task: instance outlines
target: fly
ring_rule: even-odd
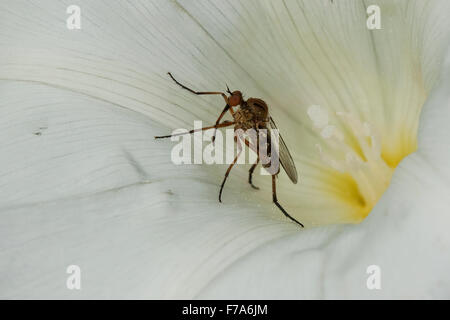
[[[242,139],[249,148],[256,152],[258,156],[256,161],[251,167],[249,171],[248,183],[255,189],[260,189],[253,184],[252,180],[253,172],[260,161],[259,148],[263,147],[270,154],[278,153],[279,162],[292,182],[296,184],[298,180],[297,170],[295,164],[287,147],[280,134],[278,137],[278,142],[272,141],[270,131],[278,129],[272,117],[270,116],[267,104],[261,99],[255,98],[251,98],[244,100],[241,91],[235,91],[231,92],[227,86],[228,95],[222,92],[197,92],[187,87],[176,80],[169,71],[168,74],[175,83],[184,89],[196,95],[221,95],[226,104],[214,125],[199,129],[191,130],[186,133],[162,136],[156,136],[155,139],[166,138],[174,136],[193,133],[199,131],[214,129],[212,140],[214,142],[217,129],[234,125],[235,134],[238,129],[246,130],[253,129],[257,132],[263,131],[267,132],[265,145],[260,146],[259,135],[256,143],[246,138]],[[267,169],[271,176],[272,180],[272,199],[274,203],[282,212],[285,216],[302,227],[304,225],[288,214],[278,201],[276,191],[276,178],[280,170],[279,167],[270,171],[270,164],[262,162],[263,167]],[[238,153],[228,168],[226,172],[220,188],[219,197],[219,202],[221,202],[222,192],[226,181],[231,170],[237,161],[242,149],[238,148]],[[230,112],[234,121],[221,121],[224,116],[228,112]],[[240,147],[240,143],[235,135],[235,140]]]

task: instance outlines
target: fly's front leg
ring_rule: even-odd
[[[194,94],[199,95],[221,95],[223,98],[226,104],[228,105],[228,99],[225,93],[221,92],[198,92],[182,84],[175,79],[169,71],[168,74],[174,82],[182,88]]]
[[[233,109],[227,104],[218,118],[216,122],[216,126],[217,125],[221,122],[220,121],[226,113],[229,110],[232,116],[234,115]],[[216,134],[217,129],[214,129],[214,132],[211,140],[214,145]]]
[[[219,124],[221,120],[228,110],[229,110],[232,116],[234,113],[232,109],[232,107],[230,107],[228,103],[228,99],[225,93],[221,92],[201,92],[195,91],[192,89],[182,84],[174,78],[172,74],[169,71],[168,74],[174,82],[182,88],[194,94],[199,95],[221,95],[225,101],[226,105],[222,112],[218,118],[215,124],[216,126],[219,125]],[[216,132],[217,128],[214,128],[214,132],[212,138],[212,142],[214,145],[216,134]],[[229,90],[227,86],[228,92]]]

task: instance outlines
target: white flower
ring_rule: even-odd
[[[450,298],[449,214],[450,170],[449,126],[450,116],[450,55],[444,64],[450,33],[450,23],[445,15],[450,8],[449,1],[371,1],[381,7],[382,30],[367,30],[366,9],[363,1],[123,1],[80,1],[82,29],[66,29],[68,1],[17,1],[0,3],[0,174],[1,178],[0,227],[0,298]],[[174,128],[190,128],[195,120],[214,123],[224,104],[218,97],[198,97],[180,89],[166,76],[167,71],[197,90],[222,90],[227,87],[266,100],[296,161],[300,182],[294,186],[284,174],[279,175],[279,199],[291,214],[311,228],[303,230],[286,220],[271,202],[270,179],[266,176],[254,176],[261,190],[255,191],[246,183],[248,166],[235,167],[225,187],[222,205],[217,202],[218,190],[226,166],[175,166],[170,160],[171,141],[155,141],[152,136],[170,133]],[[82,291],[66,289],[66,267],[75,264],[81,268]],[[367,269],[372,264],[381,268],[381,290],[367,290]]]

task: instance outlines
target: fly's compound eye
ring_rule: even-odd
[[[228,101],[229,105],[233,107],[234,106],[240,105],[242,100],[242,95],[240,91],[234,91],[228,99]]]

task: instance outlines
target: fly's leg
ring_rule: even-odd
[[[198,95],[222,95],[222,96],[225,101],[227,105],[228,103],[228,99],[224,92],[198,92],[193,90],[182,84],[175,79],[169,71],[168,74],[175,83],[184,89],[191,92],[192,93]]]
[[[234,122],[228,121],[224,121],[223,123],[212,126],[206,127],[199,129],[194,129],[189,131],[189,132],[173,134],[173,135],[160,136],[156,136],[154,137],[155,139],[168,138],[175,136],[178,136],[187,134],[191,134],[195,132],[202,131],[210,129],[216,129],[218,128],[230,126],[234,124]]]
[[[217,120],[216,123],[217,126],[220,122],[220,121],[226,113],[229,110],[232,116],[234,115],[233,109],[227,104],[224,108]],[[216,136],[216,130],[218,129],[214,129],[214,132],[211,140],[213,144],[214,144]]]
[[[294,222],[301,226],[303,229],[304,225],[298,221],[288,214],[285,210],[279,203],[277,199],[276,190],[276,175],[272,175],[272,193],[273,201],[278,208],[282,211],[284,215]]]
[[[221,95],[226,103],[226,105],[218,118],[215,125],[219,125],[220,121],[225,114],[229,110],[232,116],[234,114],[233,110],[228,104],[228,99],[225,93],[221,92],[198,92],[193,90],[182,84],[175,79],[169,71],[168,73],[169,75],[174,82],[181,87],[186,90],[194,94],[199,95]],[[214,132],[212,138],[212,142],[214,145],[216,134],[216,129],[218,128],[214,128]]]
[[[251,186],[253,188],[257,190],[259,190],[259,187],[255,186],[252,182],[252,179],[253,173],[258,164],[260,160],[259,155],[259,138],[257,135],[256,141],[257,139],[257,144],[256,142],[257,148],[256,146],[257,152],[257,159],[255,163],[253,164],[249,170],[249,175],[248,182]],[[248,148],[251,149],[250,143],[246,138],[244,141]]]
[[[225,174],[225,176],[221,185],[219,195],[219,202],[222,202],[221,198],[223,189],[228,176],[235,163],[236,163],[242,151],[242,147],[240,146],[239,139],[238,141],[236,136],[235,135],[235,140],[238,144],[238,152],[236,156],[233,161],[228,168]]]
[[[248,181],[252,188],[257,189],[255,190],[259,190],[259,187],[255,186],[252,182],[252,176],[255,169],[259,162],[259,155],[256,162],[256,163],[253,164],[249,171],[249,176]]]

